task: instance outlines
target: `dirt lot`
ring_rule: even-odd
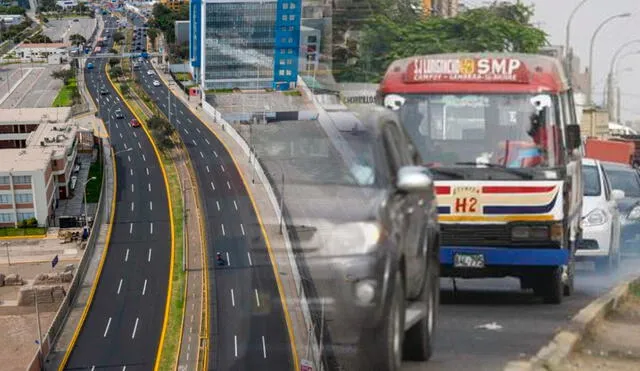
[[[32,358],[37,350],[37,345],[34,343],[37,338],[37,324],[35,312],[34,314],[14,316],[0,316],[0,330],[3,334],[3,345],[0,349],[0,364],[3,371],[24,371],[27,364]],[[55,314],[54,312],[48,312],[46,313],[40,313],[41,326],[43,334],[50,324]]]
[[[640,286],[635,286],[632,290],[632,294],[626,302],[622,304],[618,310],[614,312],[594,328],[592,332],[583,342],[580,347],[558,371],[610,371],[640,371]]]
[[[35,307],[20,307],[28,314],[14,315],[0,315],[0,334],[2,334],[2,346],[0,346],[0,369],[4,371],[23,370],[34,355],[37,348],[35,341],[37,337],[37,322],[35,312]],[[17,273],[26,281],[32,280],[39,273],[61,272],[67,264],[73,264],[77,266],[78,261],[66,261],[52,270],[50,262],[38,263],[22,263],[9,266],[0,263],[0,272],[7,274]],[[0,306],[13,304],[17,299],[17,293],[21,286],[0,287]],[[40,313],[41,331],[44,336],[55,315],[55,311],[42,311],[51,305],[42,305]]]

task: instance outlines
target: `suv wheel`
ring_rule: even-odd
[[[399,371],[401,367],[404,336],[405,304],[405,295],[401,273],[398,271],[395,276],[394,282],[389,285],[394,288],[390,296],[389,311],[378,327],[362,338],[363,343],[362,346],[366,351],[359,355],[359,363],[363,366],[359,369],[372,369],[372,367],[380,371]]]
[[[440,290],[439,283],[439,262],[429,257],[427,265],[427,280],[418,301],[421,301],[425,306],[426,316],[414,325],[405,335],[404,348],[404,356],[406,360],[422,362],[429,360],[432,355],[434,340],[434,329],[437,322],[437,313],[439,305],[439,294]]]

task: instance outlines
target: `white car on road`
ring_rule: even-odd
[[[607,272],[617,267],[620,261],[620,217],[617,207],[617,201],[625,197],[624,192],[617,189],[611,189],[610,183],[599,161],[586,158],[582,162],[582,173],[584,188],[583,192],[582,225],[583,235],[576,252],[577,259],[594,261],[597,270]]]
[[[150,69],[148,71],[147,69],[147,74],[150,75],[154,75],[154,71]]]
[[[158,80],[154,80],[153,83],[154,86],[159,87],[161,85],[159,81]]]

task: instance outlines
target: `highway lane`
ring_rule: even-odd
[[[294,367],[287,327],[274,274],[257,218],[246,190],[229,154],[217,139],[182,102],[169,94],[165,85],[153,86],[153,80],[159,80],[158,76],[146,74],[153,67],[148,63],[143,63],[138,73],[143,87],[166,115],[171,106],[171,120],[185,143],[192,161],[201,193],[205,218],[210,273],[210,307],[209,312],[211,317],[209,369],[222,370],[286,370]],[[215,252],[220,252],[228,265],[224,266],[216,265]]]
[[[112,142],[116,152],[117,178],[116,210],[109,249],[92,305],[65,369],[107,369],[148,370],[153,368],[163,323],[168,283],[171,241],[167,195],[160,167],[151,145],[141,128],[131,128],[128,123],[133,117],[109,83],[104,72],[105,59],[94,59],[95,70],[85,73],[88,88],[99,108],[101,117],[110,122]],[[118,108],[124,113],[124,119],[115,119],[115,113]],[[110,94],[100,95],[99,89],[105,86]],[[115,26],[115,21],[109,20],[105,27],[110,28]]]

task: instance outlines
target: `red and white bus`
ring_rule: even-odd
[[[395,61],[389,67],[379,87],[378,102],[396,111],[426,166],[430,168],[435,181],[441,230],[441,272],[443,276],[472,278],[513,276],[519,278],[523,288],[531,288],[548,303],[558,303],[572,292],[576,246],[581,237],[580,223],[582,203],[580,133],[576,118],[572,91],[559,60],[549,57],[529,54],[469,53],[418,56]]]

